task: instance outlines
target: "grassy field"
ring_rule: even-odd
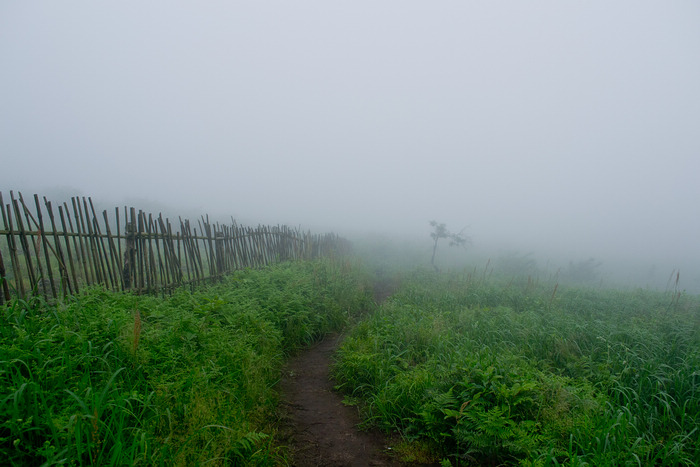
[[[445,465],[699,465],[700,457],[700,298],[673,291],[664,293],[647,290],[608,290],[538,283],[531,280],[501,282],[484,274],[443,274],[419,270],[403,274],[398,291],[381,307],[372,306],[370,279],[361,263],[326,260],[283,264],[259,270],[239,271],[218,284],[191,290],[182,289],[165,298],[110,292],[94,287],[53,306],[36,297],[30,301],[15,300],[0,309],[0,458],[13,465],[285,465],[288,456],[276,436],[277,384],[285,357],[329,332],[351,324],[351,330],[337,356],[334,374],[347,403],[358,405],[367,425],[399,434],[395,450],[407,461],[441,462]]]
[[[700,301],[698,297],[644,290],[600,290],[536,284],[529,280],[518,285],[458,275],[418,271],[411,275],[393,297],[354,329],[340,350],[334,372],[348,403],[360,406],[367,424],[400,433],[403,442],[397,447],[406,460],[442,461],[444,465],[700,465]]]
[[[278,397],[275,388],[285,356],[327,332],[345,325],[353,314],[368,307],[371,295],[362,270],[349,262],[329,261],[287,263],[257,271],[240,271],[220,283],[194,291],[180,290],[166,298],[107,292],[95,287],[52,307],[38,298],[28,302],[16,300],[0,309],[0,461],[12,465],[273,465],[284,463],[285,451],[276,444],[274,415]]]

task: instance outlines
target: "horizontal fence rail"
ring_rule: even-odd
[[[112,216],[105,210],[98,216],[91,197],[74,197],[56,207],[44,197],[42,203],[35,193],[31,207],[19,193],[10,192],[7,205],[0,191],[0,210],[3,218],[0,233],[0,304],[33,295],[54,299],[76,293],[83,287],[100,284],[109,289],[142,293],[166,292],[180,286],[214,280],[239,269],[258,268],[280,261],[308,259],[348,252],[349,242],[334,234],[317,235],[284,226],[260,226],[253,228],[239,225],[232,219],[231,225],[209,222],[209,216],[202,216],[195,224],[180,217],[175,225],[161,215],[156,216],[131,207],[115,208]]]

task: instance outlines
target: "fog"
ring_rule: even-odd
[[[618,1],[558,1],[412,1],[118,2],[2,2],[0,10],[0,192],[87,194],[108,207],[138,201],[177,213],[204,212],[250,224],[281,223],[351,236],[374,234],[398,241],[413,238],[431,248],[429,221],[433,219],[469,236],[473,244],[460,256],[486,258],[499,252],[532,253],[540,265],[597,259],[610,274],[635,279],[655,270],[657,284],[679,268],[683,288],[700,293],[700,182],[700,2]]]

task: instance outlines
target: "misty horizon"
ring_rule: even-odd
[[[563,264],[595,258],[606,267],[625,263],[636,276],[655,266],[659,278],[680,268],[683,288],[700,292],[700,217],[695,206],[700,197],[700,60],[699,4],[639,2],[565,4],[543,1],[514,4],[506,2],[405,2],[192,4],[177,2],[98,4],[70,1],[34,4],[8,3],[0,6],[0,120],[0,191],[90,196],[106,208],[143,202],[183,215],[195,213],[252,224],[283,224],[355,237],[373,234],[399,239],[424,239],[430,249],[430,221],[444,222],[453,231],[464,229],[473,242],[465,257],[512,251],[532,253],[542,267],[555,259]]]

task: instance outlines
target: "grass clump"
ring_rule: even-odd
[[[407,442],[415,441],[432,446],[432,450],[453,465],[513,464],[532,465],[621,465],[626,464],[695,465],[700,463],[700,375],[700,301],[684,295],[669,308],[669,295],[642,290],[626,291],[561,288],[552,299],[554,286],[506,286],[450,275],[415,273],[390,300],[354,329],[341,348],[334,372],[343,390],[364,401],[363,410],[367,422],[388,431],[398,431]]]
[[[11,465],[276,465],[285,455],[275,447],[272,417],[278,399],[275,388],[285,356],[345,323],[350,315],[366,306],[370,297],[363,278],[353,264],[329,261],[287,263],[260,270],[240,271],[220,283],[191,291],[179,290],[167,298],[116,293],[94,287],[60,305],[50,306],[38,299],[29,302],[17,300],[0,311],[0,457]]]

